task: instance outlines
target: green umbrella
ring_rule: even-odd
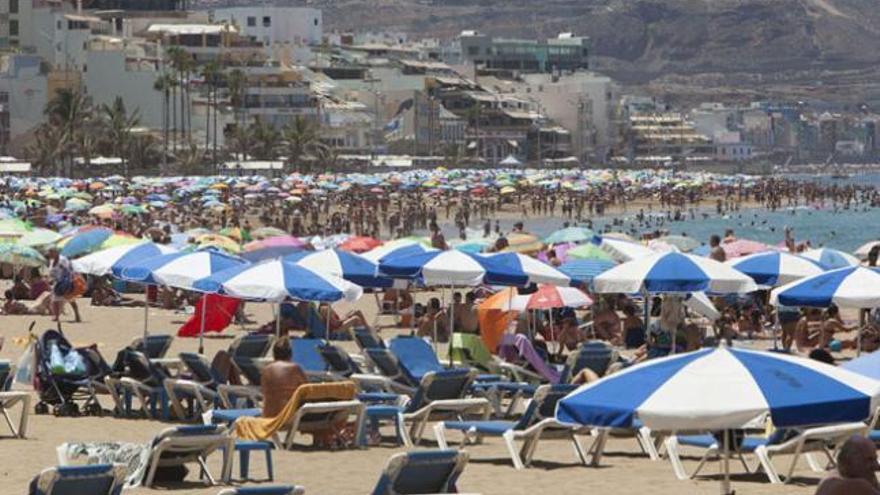
[[[594,233],[590,229],[579,227],[568,227],[554,232],[544,239],[545,244],[574,243],[582,242],[594,238]]]
[[[58,233],[49,229],[39,228],[35,228],[20,237],[17,242],[18,245],[28,247],[38,247],[53,244],[63,237]]]
[[[612,256],[604,251],[597,245],[591,243],[587,243],[570,249],[566,252],[566,256],[570,259],[588,259],[613,261]]]
[[[120,207],[120,211],[125,214],[130,215],[137,215],[146,213],[148,211],[143,206],[130,204],[126,204]]]
[[[46,265],[46,259],[37,251],[30,247],[13,244],[4,244],[0,246],[0,263],[8,263],[14,266],[22,266],[37,267]]]
[[[10,219],[0,220],[0,238],[18,238],[32,230],[32,227],[28,223],[21,220],[12,218]]]

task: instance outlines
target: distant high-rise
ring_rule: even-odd
[[[495,38],[472,31],[465,31],[459,36],[462,57],[486,72],[497,71],[535,73],[549,73],[563,71],[589,70],[589,38],[577,36],[567,33],[560,34],[557,38],[553,38],[543,41],[519,39]]]

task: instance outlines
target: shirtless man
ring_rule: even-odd
[[[845,442],[838,454],[837,459],[838,468],[819,484],[816,495],[880,495],[880,487],[875,473],[878,469],[878,460],[875,445],[868,439],[861,436],[854,436]]]
[[[306,375],[299,366],[291,361],[292,353],[290,342],[288,338],[279,338],[275,343],[272,350],[274,361],[263,368],[261,372],[261,389],[263,397],[263,408],[262,417],[271,418],[277,416],[284,408],[299,386],[308,382]]]
[[[475,305],[476,297],[473,292],[468,292],[465,296],[465,303],[459,304],[455,307],[455,327],[457,332],[479,334],[479,320],[477,310]]]

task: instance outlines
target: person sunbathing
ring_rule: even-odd
[[[800,352],[805,353],[819,345],[821,338],[823,325],[822,320],[822,314],[820,310],[814,308],[806,309],[804,316],[799,320],[795,329],[794,341],[796,349]]]
[[[433,339],[436,335],[436,340],[440,342],[447,342],[449,338],[448,321],[446,313],[442,308],[438,298],[431,298],[428,303],[425,314],[419,319],[417,335],[420,337],[429,337]]]
[[[830,344],[835,334],[848,332],[857,329],[854,327],[844,325],[839,313],[839,309],[836,305],[832,305],[826,309],[822,324],[821,340],[819,342],[819,348],[827,348]],[[842,342],[844,348],[855,348],[856,343],[850,340]]]
[[[837,456],[837,470],[831,472],[819,485],[815,495],[880,495],[880,486],[875,473],[878,468],[878,459],[875,446],[870,440],[862,436],[853,436],[843,444]]]
[[[457,332],[475,334],[479,334],[479,318],[476,306],[476,295],[472,292],[468,292],[465,296],[465,302],[455,307],[455,328]]]
[[[2,308],[3,314],[8,315],[23,315],[30,314],[30,310],[27,305],[17,300],[14,296],[13,290],[5,290],[5,301]]]
[[[329,316],[329,329],[331,334],[339,333],[343,333],[347,334],[351,331],[357,328],[366,328],[371,331],[372,330],[361,310],[353,310],[347,313],[344,317],[340,317],[328,303],[322,303],[319,307],[319,313],[322,325],[328,327],[327,322]]]
[[[273,362],[265,366],[261,372],[260,384],[263,397],[263,406],[262,417],[271,418],[277,416],[285,406],[298,387],[303,384],[308,383],[308,379],[300,366],[292,362],[292,351],[289,338],[279,338],[272,347]]]

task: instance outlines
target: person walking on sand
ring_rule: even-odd
[[[77,303],[74,297],[69,297],[74,291],[74,275],[70,260],[66,257],[61,255],[57,248],[51,248],[48,253],[47,258],[50,270],[50,275],[52,282],[52,302],[53,322],[58,322],[65,303],[69,303],[74,312],[75,317],[74,321],[78,323],[82,321]]]

